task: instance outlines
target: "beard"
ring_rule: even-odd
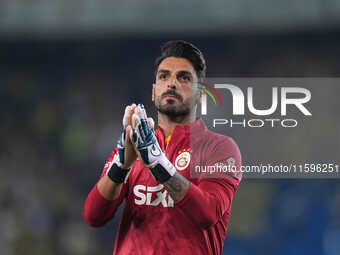
[[[169,102],[174,100],[169,99],[167,103],[165,104],[163,104],[155,105],[157,110],[161,113],[166,115],[170,117],[181,117],[190,114],[191,110],[189,106],[182,103],[183,104],[176,106],[175,104],[174,106],[172,102]]]
[[[158,111],[163,114],[166,115],[171,118],[183,117],[189,115],[192,109],[193,104],[191,99],[185,100],[183,100],[183,97],[175,92],[174,90],[169,90],[165,92],[155,100],[155,106],[157,110]],[[175,98],[180,102],[176,104],[175,99],[166,99],[166,102],[162,104],[162,100],[168,95],[171,95],[175,97]]]

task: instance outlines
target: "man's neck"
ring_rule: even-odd
[[[170,117],[166,115],[159,112],[158,113],[158,124],[161,128],[165,136],[166,137],[167,137],[172,134],[177,124],[178,125],[183,125],[193,123],[195,120],[195,113],[193,114],[189,114],[184,116],[174,117]]]

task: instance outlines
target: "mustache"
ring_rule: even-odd
[[[183,100],[182,96],[177,93],[173,90],[168,90],[161,95],[162,100],[163,98],[170,95],[173,96],[178,99],[178,100],[183,101]]]

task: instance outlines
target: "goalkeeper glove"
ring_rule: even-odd
[[[132,117],[136,128],[132,130],[133,134],[133,139],[137,149],[139,155],[142,161],[150,170],[156,180],[162,183],[165,182],[177,172],[175,168],[162,151],[159,145],[153,129],[148,126],[147,117],[145,110],[143,105],[138,105]]]
[[[128,173],[137,156],[132,146],[132,143],[128,149],[126,142],[130,141],[126,138],[128,131],[131,127],[129,127],[130,123],[131,116],[136,106],[134,103],[130,106],[126,106],[125,113],[123,119],[123,130],[118,140],[117,147],[117,151],[109,168],[105,174],[113,181],[117,183],[121,183],[125,180]]]

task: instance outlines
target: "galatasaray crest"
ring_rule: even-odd
[[[175,162],[175,166],[179,171],[183,170],[188,167],[188,166],[190,162],[191,156],[190,151],[191,153],[191,149],[186,149],[188,150],[182,150],[178,152],[179,154],[176,159]]]

